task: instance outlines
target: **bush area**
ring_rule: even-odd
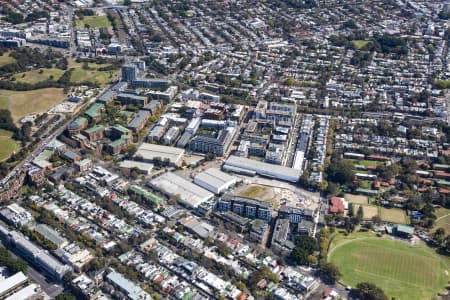
[[[0,265],[5,266],[13,273],[22,272],[26,274],[28,265],[24,260],[15,258],[9,253],[7,249],[0,247]]]

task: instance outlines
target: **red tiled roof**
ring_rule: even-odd
[[[428,185],[432,184],[432,181],[429,179],[421,179],[421,183]]]
[[[333,289],[331,288],[327,288],[324,294],[324,298],[325,297],[331,296],[329,295],[332,293]]]
[[[446,189],[439,189],[439,193],[444,194],[449,194],[450,192],[450,190]]]
[[[450,173],[442,172],[436,172],[435,175],[437,177],[446,177],[446,178],[450,177]]]
[[[267,281],[264,279],[262,279],[257,283],[257,287],[261,289],[264,289],[267,285]]]
[[[247,294],[246,294],[242,292],[238,297],[239,300],[246,300],[247,298]]]
[[[331,197],[330,202],[331,200],[331,205],[329,209],[330,212],[333,213],[344,212],[345,208],[343,203],[341,199],[338,197]]]

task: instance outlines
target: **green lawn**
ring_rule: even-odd
[[[384,164],[385,163],[381,161],[365,160],[348,159],[346,159],[350,161],[355,165],[361,165],[366,167],[371,166],[383,166]]]
[[[433,231],[437,230],[436,229],[441,227],[445,229],[447,234],[449,234],[450,232],[450,215],[448,215],[446,216],[441,218],[435,223],[433,227]]]
[[[414,300],[412,299],[429,299],[444,289],[448,280],[448,261],[438,255],[430,248],[423,244],[412,246],[404,242],[396,241],[389,238],[376,238],[370,233],[356,234],[345,237],[339,234],[333,241],[332,248],[330,252],[329,259],[338,267],[342,274],[342,284],[354,286],[361,282],[371,282],[382,288],[390,298]]]
[[[360,49],[367,45],[370,41],[368,40],[356,40],[352,41],[352,42],[358,50],[359,49]]]
[[[449,234],[450,232],[450,210],[445,208],[437,208],[439,209],[435,209],[434,214],[435,214],[437,218],[432,230],[432,232],[441,227],[445,229],[447,234]]]
[[[439,218],[450,214],[450,209],[442,208],[443,207],[435,209],[434,213],[438,219]]]
[[[87,81],[103,86],[116,79],[120,71],[121,70],[105,71],[98,71],[99,68],[110,66],[109,64],[102,64],[88,63],[89,69],[82,69],[83,64],[70,61],[69,64],[69,68],[74,68],[71,78],[71,83],[78,84]],[[56,81],[63,75],[65,71],[57,68],[42,68],[14,74],[13,77],[16,82],[35,84],[41,82],[51,79]],[[3,101],[0,97],[0,109]]]
[[[112,26],[107,16],[86,16],[82,19],[76,20],[76,27],[79,28],[84,28],[86,23],[91,28],[108,28]]]
[[[8,105],[9,99],[7,96],[0,95],[0,109],[8,109]]]
[[[372,183],[374,182],[367,180],[361,180],[358,185],[360,188],[367,189],[372,189]],[[360,172],[358,171],[358,173],[362,173]]]
[[[17,82],[20,82],[33,84],[54,78],[52,80],[56,81],[61,77],[64,72],[63,70],[55,68],[43,68],[41,69],[36,69],[29,71],[15,74],[13,77],[15,78]]]
[[[5,52],[1,57],[0,55],[0,66],[4,66],[4,65],[12,63],[16,61],[16,59],[12,57],[8,56],[10,55],[10,51]]]
[[[0,161],[3,161],[10,157],[11,154],[19,149],[19,145],[11,138],[12,136],[12,132],[0,129]]]
[[[74,68],[71,78],[71,83],[81,83],[85,81],[89,81],[93,83],[96,83],[103,86],[116,79],[119,74],[120,70],[108,71],[98,71],[98,69],[103,67],[110,66],[107,64],[102,64],[88,63],[89,69],[86,70],[82,68],[83,64],[81,63],[77,63],[72,60],[69,64],[69,68]]]

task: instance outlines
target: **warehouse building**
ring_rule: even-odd
[[[120,163],[120,166],[122,169],[126,169],[130,170],[134,168],[138,170],[139,170],[139,172],[143,174],[148,175],[150,174],[152,169],[153,169],[153,164],[149,163],[142,162],[129,160],[125,160]]]
[[[206,189],[207,190],[216,194],[219,194],[227,190],[231,187],[235,185],[237,181],[237,178],[229,175],[217,169],[213,168],[210,168],[196,175],[194,179],[194,183]]]
[[[249,175],[258,175],[277,179],[292,182],[297,182],[301,175],[301,170],[286,167],[262,162],[232,155],[227,160],[223,166],[223,169],[234,172]]]
[[[184,149],[174,147],[158,145],[146,143],[142,143],[138,149],[135,156],[142,157],[143,161],[151,162],[157,157],[161,159],[161,161],[169,160],[171,165],[181,165],[182,159],[184,153]]]
[[[215,196],[212,193],[175,174],[171,172],[167,172],[156,178],[150,181],[149,184],[152,188],[159,190],[163,192],[170,197],[173,196],[180,196],[180,202],[186,206],[192,208],[197,208],[201,204],[213,198]]]

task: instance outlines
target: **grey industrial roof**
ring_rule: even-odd
[[[172,163],[176,163],[180,160],[182,155],[184,154],[184,150],[179,148],[167,146],[158,145],[146,143],[142,143],[138,149],[136,153],[137,156],[141,156],[145,159],[151,160],[156,157],[160,157],[163,161],[167,157]]]
[[[215,168],[210,168],[200,173],[195,176],[195,180],[201,180],[216,188],[219,188],[236,180],[236,177],[232,176],[229,175]]]
[[[154,165],[150,163],[141,162],[137,161],[127,160],[125,160],[120,163],[120,167],[123,168],[129,169],[133,168],[137,168],[140,170],[144,171],[148,171],[152,170]]]
[[[231,155],[225,163],[226,166],[230,166],[254,171],[259,174],[271,177],[279,177],[281,180],[287,177],[298,180],[301,174],[301,170],[294,169],[278,165],[266,163],[242,157]]]
[[[150,183],[151,185],[163,190],[170,195],[180,195],[181,201],[187,205],[192,207],[196,207],[202,203],[213,197],[214,195],[208,191],[177,175],[171,172],[167,172],[154,179]]]

